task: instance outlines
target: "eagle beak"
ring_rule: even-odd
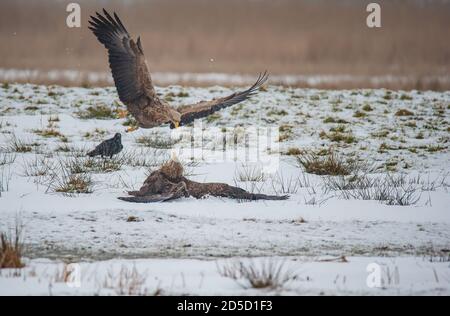
[[[126,118],[128,114],[128,111],[126,110],[121,109],[117,110],[118,117],[121,118]]]
[[[176,129],[177,128],[180,126],[180,122],[178,121],[174,121],[173,123]]]
[[[171,153],[171,160],[175,162],[179,162],[179,160],[175,152],[173,150]]]

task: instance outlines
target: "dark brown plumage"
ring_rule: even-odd
[[[119,197],[119,199],[130,202],[145,203],[169,201],[183,197],[187,197],[191,196],[199,199],[208,196],[223,197],[242,200],[285,200],[289,197],[287,195],[279,196],[251,193],[239,188],[223,183],[201,183],[190,180],[183,176],[183,169],[181,164],[176,161],[172,160],[165,164],[158,170],[152,172],[145,181],[139,191],[131,191],[127,193],[132,196],[126,197]]]
[[[149,128],[168,123],[173,128],[190,123],[196,119],[204,117],[222,109],[241,102],[247,99],[259,89],[268,79],[267,71],[260,75],[254,85],[243,91],[234,93],[229,96],[208,101],[204,101],[191,105],[182,106],[176,109],[172,107],[166,102],[158,97],[155,91],[145,58],[141,42],[139,36],[136,42],[132,39],[116,13],[112,16],[103,8],[103,15],[98,13],[91,17],[89,29],[91,29],[97,38],[108,50],[109,63],[120,100],[125,104],[142,128]]]
[[[112,158],[112,156],[121,152],[123,148],[123,146],[121,142],[121,135],[120,133],[116,133],[113,138],[104,141],[97,145],[95,149],[89,152],[88,153],[87,155],[91,157],[100,156],[103,158],[104,156]]]

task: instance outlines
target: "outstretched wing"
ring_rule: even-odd
[[[225,97],[208,101],[202,101],[198,103],[191,105],[184,106],[177,108],[181,115],[180,125],[185,125],[192,122],[196,119],[205,117],[210,115],[215,112],[225,108],[241,102],[248,99],[251,95],[255,94],[262,85],[267,81],[268,77],[267,71],[262,74],[260,74],[256,82],[248,89],[244,91],[237,92]],[[171,128],[174,128],[173,124],[171,124]]]
[[[109,57],[109,63],[120,100],[126,104],[142,104],[143,98],[157,98],[146,63],[141,43],[139,38],[136,42],[132,39],[120,20],[118,16],[114,12],[113,17],[103,8],[103,15],[96,12],[96,16],[91,16],[89,29],[93,31],[98,40],[107,48]]]

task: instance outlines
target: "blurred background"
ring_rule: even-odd
[[[111,84],[105,49],[98,43],[87,27],[88,16],[103,8],[117,12],[132,36],[141,36],[147,60],[157,84],[163,85],[177,83],[204,85],[215,83],[228,84],[245,84],[253,79],[257,73],[266,69],[272,74],[272,82],[286,85],[331,88],[385,87],[390,88],[448,90],[450,86],[450,1],[408,0],[370,1],[356,0],[126,0],[69,1],[55,0],[0,0],[0,81],[26,81],[86,86]],[[382,8],[382,27],[370,29],[366,25],[366,5],[371,2],[378,2]],[[66,7],[71,1],[81,4],[82,28],[68,28],[65,23],[67,15]]]

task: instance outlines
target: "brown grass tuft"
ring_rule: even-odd
[[[297,274],[293,271],[285,268],[285,262],[271,258],[266,260],[237,260],[217,267],[219,274],[224,277],[231,278],[244,288],[265,289],[278,289],[282,288],[292,281],[297,280]]]
[[[286,155],[291,156],[295,156],[301,154],[301,150],[300,149],[295,147],[293,147],[289,148],[286,152]]]
[[[0,239],[1,243],[0,248],[0,269],[7,268],[22,268],[24,265],[22,261],[22,255],[23,247],[21,235],[21,226],[16,224],[16,227],[13,236],[8,236],[7,234],[3,233],[0,234]]]
[[[395,116],[413,116],[414,114],[413,112],[406,109],[402,109],[398,110],[395,114]]]
[[[328,154],[324,156],[319,154],[315,152],[303,152],[297,156],[297,161],[299,165],[304,168],[306,172],[318,175],[330,175],[334,176],[339,175],[348,175],[357,170],[360,166],[353,160],[345,160],[343,157],[339,156],[331,150],[329,150]]]

